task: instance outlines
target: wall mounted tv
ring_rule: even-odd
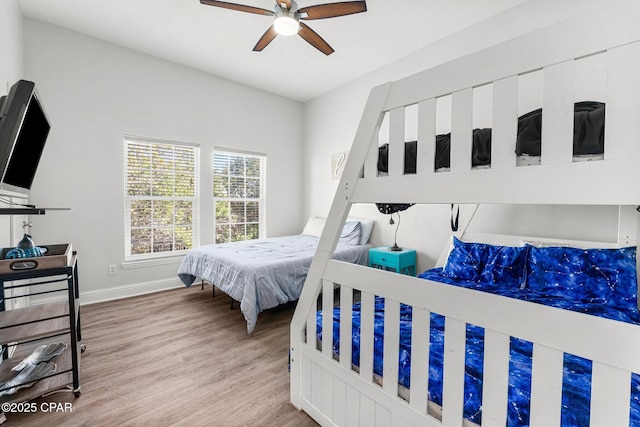
[[[0,97],[0,190],[7,190],[27,194],[30,190],[50,129],[50,124],[43,106],[36,90],[34,82],[19,79],[10,89],[8,95]]]

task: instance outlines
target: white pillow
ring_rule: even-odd
[[[587,249],[592,246],[587,242],[548,241],[536,240],[523,240],[519,242],[521,246],[528,245],[533,246],[538,248],[549,247],[567,247],[583,249]]]
[[[358,221],[347,221],[343,227],[339,240],[340,243],[345,243],[351,245],[359,245],[361,234],[361,223]]]
[[[367,244],[369,241],[370,236],[372,232],[375,222],[374,220],[349,217],[346,221],[359,221],[361,225],[360,236],[360,245]]]
[[[350,216],[345,224],[345,226],[351,222],[360,222],[360,235],[358,243],[352,243],[362,245],[368,243],[375,221],[367,219],[351,218]],[[309,217],[309,218],[301,234],[306,235],[314,236],[319,238],[321,236],[326,220],[326,219],[318,217]],[[345,231],[343,227],[343,232]]]
[[[319,238],[321,236],[325,223],[325,219],[317,217],[310,217],[307,222],[301,234],[304,235],[314,236]]]

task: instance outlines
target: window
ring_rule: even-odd
[[[198,159],[199,151],[197,147],[172,142],[156,141],[132,137],[125,137],[125,162],[126,166],[125,187],[125,256],[131,258],[166,255],[190,249],[197,245],[198,179]]]
[[[241,153],[221,150],[215,150],[213,158],[214,171],[215,243],[221,243],[261,238],[265,236],[264,191],[263,192],[266,163],[266,156],[262,155]]]

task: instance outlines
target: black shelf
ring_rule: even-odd
[[[22,207],[17,208],[0,208],[0,215],[44,215],[48,209],[49,210],[64,211],[71,210],[71,208],[52,208]]]
[[[0,208],[0,215],[43,215],[46,213],[46,209],[42,208]]]
[[[15,394],[0,396],[0,403],[13,402],[24,402],[52,391],[67,388],[73,392],[75,397],[79,397],[81,393],[80,384],[80,355],[85,348],[81,341],[81,333],[79,299],[79,286],[77,270],[77,257],[75,251],[67,265],[20,271],[0,273],[0,295],[5,295],[5,290],[25,287],[24,283],[14,283],[20,280],[30,279],[27,292],[4,297],[8,300],[47,293],[57,292],[62,297],[59,301],[30,305],[5,311],[5,300],[0,300],[0,357],[2,361],[0,368],[0,378],[5,379],[11,378],[14,374],[10,369],[37,347],[44,344],[65,342],[67,350],[56,359],[56,371],[40,378],[33,386],[18,390]],[[9,347],[13,347],[16,353],[10,354]],[[59,284],[51,289],[51,284]]]

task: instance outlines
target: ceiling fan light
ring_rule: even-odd
[[[291,17],[287,16],[278,16],[274,21],[273,25],[276,32],[280,35],[287,36],[291,36],[297,34],[299,30],[299,22],[295,19]]]

